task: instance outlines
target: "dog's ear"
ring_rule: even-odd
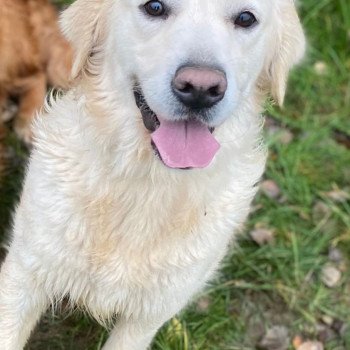
[[[72,71],[72,78],[75,79],[81,75],[81,74],[86,68],[90,57],[93,53],[94,48],[99,41],[101,33],[100,20],[103,0],[76,0],[73,4],[64,11],[61,17],[60,23],[64,34],[73,47],[74,53],[74,57]]]
[[[264,76],[264,84],[269,90],[272,96],[277,103],[282,107],[286,91],[288,74],[293,65],[297,64],[302,58],[304,56],[306,43],[303,31],[295,6],[294,0],[278,0],[276,3],[276,13],[277,25],[273,32],[271,46],[272,50],[265,65]]]

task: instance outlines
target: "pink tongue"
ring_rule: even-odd
[[[173,122],[162,119],[160,119],[160,126],[152,135],[152,139],[158,150],[163,161],[168,167],[181,169],[188,168],[205,168],[210,164],[220,147],[220,145],[210,132],[207,126],[197,121],[177,121]]]

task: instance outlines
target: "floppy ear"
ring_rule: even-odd
[[[75,79],[83,73],[87,66],[89,59],[93,52],[95,46],[99,41],[101,34],[101,30],[99,22],[100,14],[102,10],[102,6],[103,0],[77,0],[63,12],[61,19],[61,27],[66,37],[73,47],[74,53],[72,72],[72,78]]]
[[[267,84],[274,100],[281,106],[283,105],[287,84],[288,74],[293,65],[294,65],[300,61],[304,55],[306,43],[303,31],[295,6],[294,0],[278,0],[276,3],[276,10],[277,26],[274,31],[277,35],[271,39],[273,40],[271,46],[273,49],[271,55],[268,60],[265,70],[265,74],[267,74]]]

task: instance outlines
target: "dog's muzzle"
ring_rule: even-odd
[[[181,103],[192,111],[199,111],[211,108],[224,98],[227,88],[227,81],[225,73],[223,71],[206,67],[196,67],[186,66],[179,69],[176,73],[172,83],[172,89],[174,94]]]
[[[134,89],[135,102],[141,113],[144,125],[151,133],[151,143],[156,153],[167,167],[178,169],[205,168],[211,163],[220,146],[212,134],[214,130],[205,123],[200,120],[189,115],[187,119],[179,120],[171,120],[171,118],[159,118],[147,103],[146,99],[140,87]]]

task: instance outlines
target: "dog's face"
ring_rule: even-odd
[[[287,75],[291,66],[301,58],[305,45],[303,33],[292,0],[150,0],[79,0],[67,12],[65,30],[77,51],[75,70],[76,74],[86,69],[89,55],[103,47],[104,54],[108,59],[108,70],[111,75],[115,72],[115,88],[119,89],[118,83],[121,73],[128,84],[124,88],[134,92],[135,101],[140,110],[146,128],[155,134],[153,141],[162,157],[174,158],[186,144],[192,143],[186,152],[196,152],[195,148],[208,148],[207,152],[191,156],[185,161],[172,159],[165,164],[174,168],[203,167],[209,164],[219,146],[210,134],[229,118],[234,118],[235,112],[243,102],[256,94],[258,90],[269,89],[278,102],[282,103],[285,91]],[[81,34],[90,37],[82,39]],[[172,139],[168,146],[166,139]],[[189,155],[181,154],[182,158]],[[80,21],[78,16],[84,16]]]
[[[190,0],[152,1],[146,3],[139,0],[124,0],[119,6],[115,21],[124,32],[124,38],[135,38],[130,46],[119,38],[115,38],[118,52],[123,52],[123,59],[140,88],[147,104],[156,115],[171,120],[181,120],[191,118],[195,118],[215,128],[232,115],[242,97],[250,93],[262,69],[264,62],[261,58],[266,56],[268,35],[271,30],[270,16],[275,9],[271,1],[234,1],[221,0],[217,1]],[[119,14],[123,13],[122,19]]]

